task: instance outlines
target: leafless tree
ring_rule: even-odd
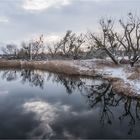
[[[68,57],[69,56],[71,56],[75,59],[77,59],[80,51],[80,48],[85,41],[84,40],[84,36],[83,34],[77,35],[75,34],[77,33],[72,33],[72,31],[68,30],[63,38],[60,42],[61,42],[61,47],[60,47],[63,54]]]
[[[82,34],[79,35],[74,37],[76,38],[74,39],[75,41],[73,45],[73,48],[71,52],[72,56],[74,59],[78,59],[78,57],[79,57],[81,52],[82,52],[81,46],[84,44],[85,40],[85,36]]]
[[[18,50],[16,45],[12,44],[7,44],[6,47],[2,47],[2,52],[7,55],[15,55],[16,56]]]
[[[23,58],[29,59],[31,56],[31,44],[26,42],[22,42],[20,51],[19,51],[18,55]]]
[[[94,41],[91,42],[93,42],[93,46],[99,48],[103,49],[107,54],[113,61],[116,64],[118,64],[118,61],[116,56],[117,48],[118,48],[118,44],[115,36],[114,27],[114,21],[111,19],[106,19],[108,20],[102,19],[100,21],[101,31],[101,35],[99,36],[95,35],[95,34],[90,32],[89,35],[89,39]]]
[[[43,50],[44,44],[43,35],[41,35],[38,40],[34,41],[31,42],[31,52],[34,58],[34,59],[38,57],[39,53],[41,53],[42,48]]]
[[[47,45],[48,52],[51,56],[53,58],[59,53],[61,45],[61,41],[59,42],[54,42]]]
[[[34,41],[24,42],[22,42],[21,47],[22,47],[19,53],[21,55],[25,58],[32,60],[32,57],[34,59],[38,57],[39,53],[43,53],[42,52],[44,46],[43,42],[44,43],[43,39],[43,35],[41,35],[38,40]]]
[[[61,42],[61,50],[64,55],[68,56],[73,47],[74,40],[73,36],[74,38],[75,34],[72,34],[72,31],[68,30],[63,38],[60,42]]]
[[[124,49],[126,52],[129,59],[129,62],[132,67],[133,67],[135,63],[139,60],[140,56],[140,19],[132,14],[133,13],[129,13],[128,15],[128,19],[125,23],[123,20],[119,20],[120,24],[123,29],[123,33],[120,35],[116,34],[116,37],[118,41]]]

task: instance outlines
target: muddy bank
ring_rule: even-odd
[[[133,83],[135,84],[135,82],[128,81],[127,77],[125,78],[124,76],[122,77],[123,74],[119,76],[120,75],[114,75],[111,73],[107,73],[109,72],[108,70],[112,69],[116,71],[117,74],[121,67],[119,68],[115,66],[112,62],[103,60],[86,60],[78,61],[80,60],[73,61],[75,60],[65,61],[61,60],[57,61],[58,60],[48,61],[27,61],[9,60],[0,60],[0,68],[7,68],[26,69],[35,69],[44,70],[56,73],[61,73],[69,75],[73,75],[90,76],[95,77],[99,76],[105,79],[109,80],[112,85],[113,89],[116,93],[126,95],[132,97],[140,98],[139,90],[135,90]],[[131,74],[129,71],[129,77],[131,77],[131,75],[134,75],[134,70]],[[127,73],[126,70],[128,68],[124,68],[124,72]],[[139,78],[139,70],[137,78]],[[132,82],[132,86],[131,84]]]

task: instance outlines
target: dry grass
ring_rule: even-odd
[[[15,60],[11,62],[12,61],[8,60],[1,59],[0,62],[0,68],[20,68],[20,61]]]
[[[124,81],[122,80],[117,80],[119,81],[112,82],[112,86],[114,91],[115,91],[119,94],[123,94],[129,96],[133,96],[134,95],[134,91],[131,89],[129,84],[124,83]]]
[[[127,78],[131,80],[136,80],[136,79],[140,80],[140,73],[133,73]]]
[[[140,98],[140,94],[137,94],[136,91],[134,91],[129,83],[125,83],[123,80],[123,79],[116,77],[112,77],[106,76],[108,77],[103,77],[103,79],[105,79],[109,81],[112,85],[113,90],[118,94],[129,96],[129,97]]]
[[[133,80],[137,80],[135,79],[140,80],[140,67],[136,67],[131,70],[132,74],[128,77],[128,79]]]
[[[47,70],[53,72],[62,73],[72,75],[76,75],[77,74],[78,75],[79,74],[77,69],[73,66],[69,65],[70,64],[64,61],[59,61],[61,62],[57,61],[49,61],[42,64],[41,62],[36,62],[35,64],[35,68],[38,68],[43,70]]]
[[[33,62],[28,61],[24,61],[10,60],[1,60],[0,63],[0,68],[15,68],[26,69],[24,68],[33,69],[45,70],[56,73],[61,73],[71,75],[86,75],[84,76],[88,75],[92,76],[94,74],[92,69],[92,73],[91,70],[87,71],[88,70],[80,70],[80,68],[73,65],[72,61],[55,61],[57,60],[51,61],[31,61]]]
[[[124,94],[128,96],[134,95],[133,94],[133,93],[132,89],[131,89],[129,84],[124,83],[124,82],[121,78],[115,77],[105,77],[104,79],[108,80],[112,85],[114,91],[119,94]]]

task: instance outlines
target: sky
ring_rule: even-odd
[[[55,39],[59,36],[63,35],[67,30],[71,30],[75,32],[85,32],[88,30],[96,31],[98,28],[99,19],[103,17],[112,17],[117,20],[126,16],[128,12],[132,12],[138,14],[140,13],[140,0],[0,0],[0,44],[7,43],[19,43],[25,40],[28,40],[40,35],[43,34],[49,38],[47,39]]]

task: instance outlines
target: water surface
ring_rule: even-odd
[[[70,77],[63,75],[59,75],[46,72],[42,72],[37,70],[32,71],[30,70],[1,70],[0,73],[0,138],[59,138],[72,138],[70,139],[83,138],[140,138],[140,101],[138,100],[119,95],[114,93],[112,88],[110,84],[106,81],[99,79],[85,78],[74,76],[76,77]]]

